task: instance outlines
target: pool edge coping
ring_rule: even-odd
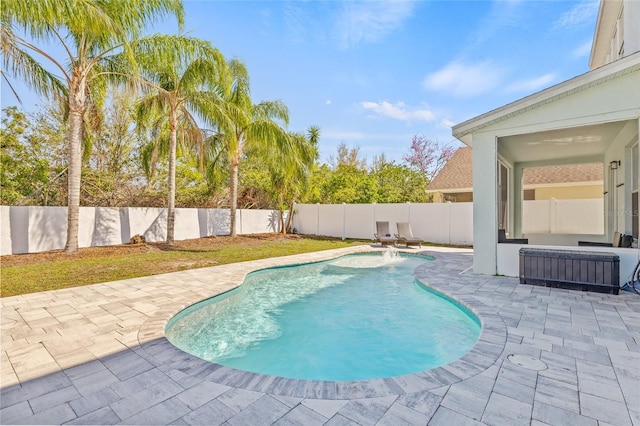
[[[468,295],[455,293],[455,289],[430,281],[425,273],[428,267],[435,264],[440,256],[459,253],[436,252],[425,249],[416,252],[404,250],[400,252],[426,254],[435,258],[416,268],[414,275],[422,284],[457,301],[479,318],[481,323],[481,333],[475,345],[462,357],[446,365],[425,371],[387,378],[355,381],[323,381],[291,379],[234,369],[201,359],[174,346],[165,336],[166,325],[177,314],[191,305],[231,290],[241,285],[246,275],[257,270],[275,266],[289,266],[332,259],[349,254],[384,251],[373,246],[361,246],[244,262],[232,265],[246,268],[243,272],[232,274],[227,283],[228,288],[203,298],[199,296],[173,307],[161,310],[143,323],[138,331],[138,343],[141,355],[158,367],[179,371],[188,375],[229,387],[282,396],[315,399],[342,400],[404,395],[409,393],[432,390],[465,380],[483,372],[497,361],[503,352],[507,338],[507,327],[494,309]],[[228,265],[210,267],[214,270]]]

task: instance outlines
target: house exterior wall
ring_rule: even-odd
[[[535,200],[564,199],[595,199],[603,197],[603,184],[598,184],[596,185],[564,186],[542,187],[535,187]]]
[[[640,51],[640,2],[636,0],[632,1],[625,1],[623,14],[624,24],[624,43],[625,55]]]
[[[456,202],[473,202],[473,191],[466,191],[462,192],[456,191],[444,191],[442,192],[429,192],[428,195],[432,197],[431,202],[435,203]]]
[[[498,195],[496,188],[496,161],[498,157],[498,146],[496,142],[500,137],[618,121],[632,120],[633,128],[613,141],[604,156],[587,156],[574,158],[584,162],[602,162],[606,164],[615,160],[623,160],[626,146],[631,142],[632,134],[637,135],[637,125],[640,112],[640,72],[635,71],[570,94],[502,121],[482,127],[471,134],[471,142],[473,147],[474,205],[474,272],[494,275],[497,271],[496,236]],[[522,218],[521,202],[515,202],[511,192],[512,217]],[[545,165],[539,164],[518,163],[514,170],[522,170],[522,167]],[[515,236],[519,234],[521,225],[516,223]],[[625,171],[621,168],[618,176],[625,176]],[[625,207],[619,205],[618,209],[623,212]],[[608,230],[606,239],[613,231]],[[509,157],[505,154],[505,159],[509,162]]]
[[[595,36],[590,59],[590,69],[594,69],[634,53],[640,51],[640,17],[640,3],[636,0],[601,0]]]
[[[443,198],[442,202],[473,202],[473,192],[443,192]]]

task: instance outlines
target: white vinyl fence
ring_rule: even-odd
[[[430,242],[444,244],[473,245],[473,210],[472,203],[422,203],[418,204],[406,203],[399,204],[296,204],[293,220],[293,225],[297,233],[347,238],[374,239],[376,221],[389,221],[391,234],[397,232],[396,222],[410,222],[413,235]]]
[[[131,237],[138,234],[144,236],[147,242],[166,241],[166,221],[167,211],[163,208],[127,208],[81,207],[79,223],[79,247],[115,245],[129,243]],[[0,255],[39,252],[64,248],[66,240],[67,207],[0,206]],[[176,212],[175,225],[175,240],[181,240],[198,238],[216,235],[228,235],[230,231],[230,211],[226,209],[199,209],[177,208]],[[237,215],[236,233],[243,234],[280,232],[280,212],[276,210],[254,210],[238,209]]]
[[[534,200],[524,201],[522,226],[524,234],[544,233],[555,234],[604,234],[604,199],[579,199],[559,200],[551,199],[549,200]]]
[[[297,233],[345,238],[374,239],[375,221],[389,221],[392,234],[397,232],[396,222],[410,222],[414,235],[432,243],[467,245],[473,245],[473,203],[405,203],[401,204],[296,204],[293,225]],[[128,243],[135,234],[143,235],[150,242],[166,240],[166,208],[130,208],[80,207],[79,246],[83,247],[113,245]],[[29,253],[65,248],[67,207],[50,207],[0,206],[0,255]],[[548,201],[524,201],[523,230],[525,234],[604,234],[604,210],[602,200],[552,200]],[[228,209],[176,209],[175,240],[230,234],[230,215]],[[280,213],[276,210],[245,210],[238,210],[236,233],[241,234],[280,232]]]

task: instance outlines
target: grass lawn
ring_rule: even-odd
[[[229,237],[210,237],[193,240],[177,241],[173,247],[161,243],[84,248],[75,254],[67,254],[61,251],[5,256],[0,257],[0,297],[6,297],[29,293],[66,288],[203,267],[345,247],[370,243],[369,241],[309,238],[296,235],[269,234]]]

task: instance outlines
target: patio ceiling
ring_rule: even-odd
[[[503,137],[499,138],[499,151],[515,162],[539,162],[565,160],[569,163],[573,162],[577,159],[586,159],[596,157],[603,157],[608,147],[628,122],[624,121],[619,121],[579,127],[559,129],[547,131]]]

